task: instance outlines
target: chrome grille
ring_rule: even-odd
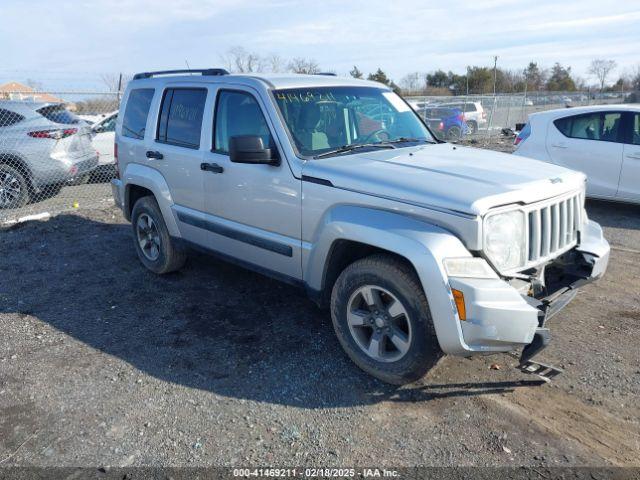
[[[559,200],[555,199],[545,203],[533,206],[527,210],[528,220],[528,261],[526,267],[541,263],[560,254],[576,245],[578,238],[578,232],[580,228],[584,198],[583,192],[574,193]]]

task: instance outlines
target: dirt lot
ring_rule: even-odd
[[[640,208],[590,202],[589,215],[603,224],[613,248],[610,269],[604,281],[586,287],[566,310],[552,321],[553,342],[541,357],[567,370],[550,385],[542,385],[513,368],[517,360],[507,355],[471,359],[447,358],[421,382],[401,388],[386,386],[361,373],[338,347],[327,312],[320,311],[296,289],[194,253],[184,271],[160,278],[144,270],[135,257],[129,226],[114,207],[58,215],[45,222],[26,222],[0,235],[0,465],[79,466],[124,465],[311,465],[315,466],[514,465],[640,465]]]

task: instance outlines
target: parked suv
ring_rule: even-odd
[[[460,102],[449,102],[437,105],[439,106],[458,109],[463,112],[465,121],[468,126],[471,134],[477,133],[479,128],[485,127],[487,123],[486,113],[480,101],[462,101]]]
[[[434,107],[425,107],[427,108],[415,110],[422,117],[427,125],[437,138],[441,140],[446,140],[453,141],[460,140],[462,137],[470,132],[469,128],[465,121],[462,111],[454,108]]]
[[[81,182],[87,179],[90,173],[98,165],[98,156],[91,144],[91,128],[66,109],[63,104],[14,101],[0,101],[0,208],[18,208],[27,204],[31,196],[43,190],[53,190],[68,182]]]
[[[558,166],[494,152],[467,148],[438,141],[410,106],[385,85],[362,80],[310,75],[228,75],[224,70],[212,69],[180,76],[177,71],[137,74],[126,88],[116,126],[118,177],[111,182],[114,198],[132,224],[135,250],[144,267],[161,275],[181,268],[191,245],[302,288],[322,307],[328,307],[339,342],[356,365],[383,381],[400,384],[419,379],[444,353],[464,356],[522,350],[522,369],[558,373],[530,359],[550,341],[548,320],[574,296],[578,287],[605,274],[610,249],[599,225],[587,218],[584,206],[585,175]]]

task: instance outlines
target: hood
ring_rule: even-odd
[[[580,189],[584,186],[585,176],[581,173],[555,165],[505,153],[441,143],[408,148],[381,150],[307,161],[303,170],[304,175],[330,180],[335,187],[431,208],[450,210],[473,215],[483,215],[489,208],[515,203],[528,204]]]

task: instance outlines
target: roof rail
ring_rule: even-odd
[[[144,72],[135,74],[133,78],[135,80],[149,78],[156,76],[163,75],[183,74],[194,73],[198,73],[204,76],[216,76],[227,75],[230,73],[226,70],[221,68],[211,68],[207,69],[190,69],[168,70],[162,71]]]
[[[314,74],[317,75],[328,76],[332,76],[336,77],[337,75],[336,73],[332,72],[318,72]]]

